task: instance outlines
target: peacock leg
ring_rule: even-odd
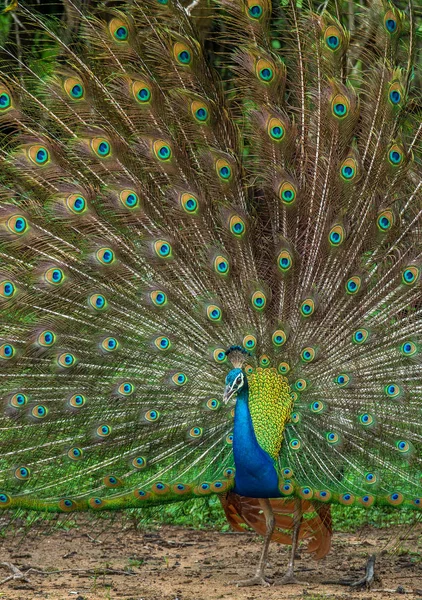
[[[261,498],[259,502],[265,517],[266,525],[266,532],[263,549],[261,555],[255,575],[252,578],[236,582],[238,587],[251,586],[258,585],[269,586],[270,582],[265,578],[264,574],[267,558],[269,546],[275,525],[275,520],[272,508],[270,502],[267,498]]]
[[[301,500],[296,500],[294,513],[293,518],[292,546],[287,570],[282,580],[281,584],[291,584],[298,583],[294,575],[294,562],[298,544],[299,532],[303,514],[301,508]]]

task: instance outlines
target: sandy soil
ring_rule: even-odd
[[[152,532],[136,531],[134,527],[105,521],[94,531],[91,524],[84,524],[68,531],[56,531],[47,535],[40,529],[33,529],[23,540],[9,533],[1,543],[0,561],[10,561],[24,573],[28,572],[29,582],[20,579],[10,580],[0,585],[1,600],[202,600],[280,600],[302,598],[308,600],[372,600],[422,598],[422,529],[420,525],[410,530],[367,530],[358,534],[337,533],[334,537],[332,552],[320,562],[316,562],[302,549],[297,563],[297,576],[300,583],[288,586],[280,585],[287,560],[288,547],[271,544],[268,571],[274,584],[267,588],[236,588],[230,581],[249,576],[258,558],[262,541],[253,534],[222,533],[211,531],[196,531],[175,527],[163,526]],[[371,591],[351,591],[347,587],[331,582],[343,579],[357,580],[362,576],[367,556],[374,552],[380,553],[377,559],[377,571],[380,579]],[[0,582],[10,574],[3,564],[0,568]],[[386,549],[392,540],[395,546],[394,553]]]

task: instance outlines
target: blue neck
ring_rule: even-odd
[[[236,470],[234,491],[239,494],[250,497],[265,498],[279,497],[278,478],[273,459],[261,448],[256,438],[248,405],[248,389],[244,389],[238,394],[235,411],[233,441],[234,462]]]

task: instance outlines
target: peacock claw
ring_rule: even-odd
[[[249,579],[237,581],[232,583],[235,583],[237,587],[259,586],[263,586],[266,587],[270,586],[272,582],[266,577],[260,574],[256,574],[255,576]]]
[[[297,584],[299,583],[295,576],[292,574],[287,574],[286,572],[286,574],[281,581],[281,585],[293,584]]]

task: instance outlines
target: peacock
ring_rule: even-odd
[[[210,3],[161,0],[62,1],[52,16],[21,0],[5,9],[22,25],[20,38],[11,35],[0,54],[0,391],[0,509],[52,513],[93,512],[149,507],[217,494],[231,526],[242,529],[245,522],[266,538],[256,572],[239,585],[268,585],[264,572],[270,540],[293,546],[284,582],[293,583],[295,550],[301,539],[316,559],[328,554],[332,532],[331,505],[422,509],[422,295],[422,126],[415,68],[416,36],[412,4],[399,7],[386,0],[365,3],[330,0],[322,4],[292,0],[216,0]]]

